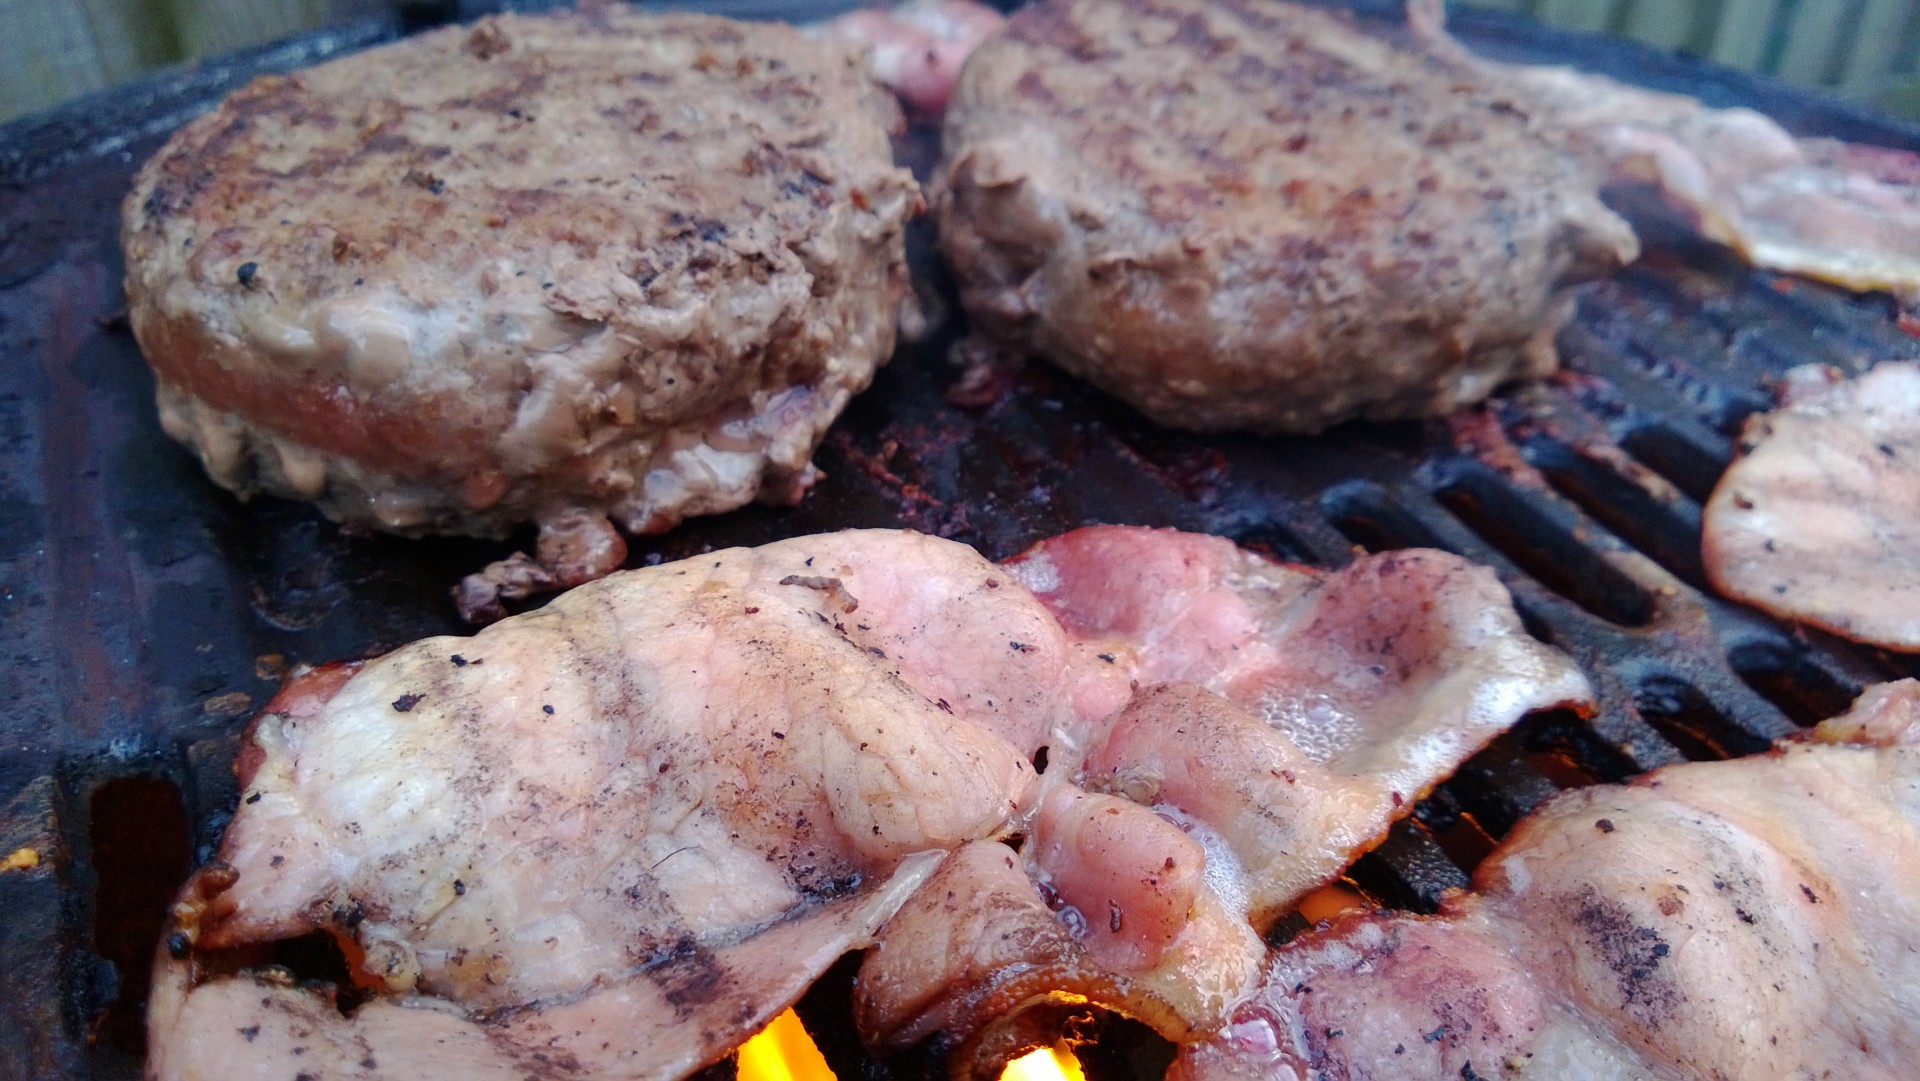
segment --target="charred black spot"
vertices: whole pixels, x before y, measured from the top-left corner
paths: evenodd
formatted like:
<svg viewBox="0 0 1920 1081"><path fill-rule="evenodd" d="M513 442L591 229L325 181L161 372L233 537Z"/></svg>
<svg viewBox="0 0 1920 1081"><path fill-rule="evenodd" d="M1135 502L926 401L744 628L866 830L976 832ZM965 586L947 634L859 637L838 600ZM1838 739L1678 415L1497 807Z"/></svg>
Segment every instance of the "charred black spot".
<svg viewBox="0 0 1920 1081"><path fill-rule="evenodd" d="M257 262L249 261L240 265L236 270L236 279L241 287L252 289L256 280L258 269Z"/></svg>
<svg viewBox="0 0 1920 1081"><path fill-rule="evenodd" d="M1609 819L1602 818L1595 821L1595 827L1604 833L1611 833L1615 831L1616 827Z"/></svg>
<svg viewBox="0 0 1920 1081"><path fill-rule="evenodd" d="M1574 913L1575 921L1600 959L1614 972L1626 1006L1644 1021L1657 1023L1670 1015L1679 1004L1680 993L1669 976L1659 971L1660 963L1671 951L1655 928L1636 926L1625 907L1588 886Z"/></svg>
<svg viewBox="0 0 1920 1081"><path fill-rule="evenodd" d="M426 697L422 694L404 694L390 704L395 711L404 713L409 712Z"/></svg>
<svg viewBox="0 0 1920 1081"><path fill-rule="evenodd" d="M469 663L462 655L455 654L450 657L451 662L457 667L464 667Z"/></svg>
<svg viewBox="0 0 1920 1081"><path fill-rule="evenodd" d="M1037 774L1045 774L1048 764L1049 746L1043 745L1034 752L1031 763Z"/></svg>
<svg viewBox="0 0 1920 1081"><path fill-rule="evenodd" d="M649 970L648 975L662 990L665 998L683 1018L691 1015L695 1007L712 1002L725 994L728 974L711 950L700 945L689 935L684 935L668 947L663 958Z"/></svg>
<svg viewBox="0 0 1920 1081"><path fill-rule="evenodd" d="M433 174L418 170L410 170L405 177L408 182L427 191L431 194L438 195L445 194L445 185L442 179Z"/></svg>

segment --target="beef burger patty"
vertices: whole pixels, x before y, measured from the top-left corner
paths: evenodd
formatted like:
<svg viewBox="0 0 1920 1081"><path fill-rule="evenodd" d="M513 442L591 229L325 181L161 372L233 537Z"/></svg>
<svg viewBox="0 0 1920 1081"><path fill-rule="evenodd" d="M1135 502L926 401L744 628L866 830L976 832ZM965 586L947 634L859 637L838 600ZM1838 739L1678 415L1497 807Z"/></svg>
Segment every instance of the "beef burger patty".
<svg viewBox="0 0 1920 1081"><path fill-rule="evenodd" d="M562 541L611 534L607 516L634 532L659 531L690 515L798 498L815 475L808 458L827 426L890 353L906 284L902 227L921 204L911 174L893 166L889 137L900 113L855 45L805 37L790 27L688 15L649 16L612 5L574 14L493 17L471 27L443 29L287 76L259 79L183 129L142 169L123 210L131 325L155 371L165 430L194 449L221 486L310 499L336 520L395 532L499 535L531 519ZM606 544L555 543L561 549L606 563Z"/></svg>
<svg viewBox="0 0 1920 1081"><path fill-rule="evenodd" d="M1335 15L1268 0L1039 0L971 55L948 110L936 204L942 247L955 267L976 332L998 351L1037 351L1170 425L1205 430L1315 431L1348 417L1398 418L1440 412L1489 394L1501 380L1554 367L1553 332L1571 310L1565 287L1631 260L1638 247L1627 225L1598 202L1598 178L1541 133L1520 104L1438 57L1395 47Z"/></svg>

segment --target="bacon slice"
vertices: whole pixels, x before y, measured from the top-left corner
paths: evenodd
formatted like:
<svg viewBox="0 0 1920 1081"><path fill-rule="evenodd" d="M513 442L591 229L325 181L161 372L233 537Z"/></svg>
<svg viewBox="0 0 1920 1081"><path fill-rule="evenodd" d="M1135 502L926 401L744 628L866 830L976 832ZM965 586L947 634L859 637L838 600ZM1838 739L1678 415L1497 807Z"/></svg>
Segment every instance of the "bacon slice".
<svg viewBox="0 0 1920 1081"><path fill-rule="evenodd" d="M247 970L211 978L190 964L171 962L160 967L149 1008L150 1078L283 1078L293 1073L314 1078L456 1078L462 1081L518 1081L546 1077L676 1078L722 1056L792 1001L841 954L868 944L881 924L928 876L941 854L925 853L903 860L889 880L850 896L801 909L784 921L743 930L736 941L688 939L635 970L631 964L569 994L512 1003L487 1012L441 996L409 993L374 998L344 1018L331 997ZM205 907L177 906L174 933L194 935Z"/></svg>
<svg viewBox="0 0 1920 1081"><path fill-rule="evenodd" d="M1504 64L1476 57L1445 33L1443 0L1408 0L1408 23L1433 52L1519 95L1518 104L1564 134L1571 148L1623 180L1649 181L1692 214L1703 235L1732 247L1754 265L1826 281L1856 290L1889 290L1910 303L1920 300L1920 156L1888 148L1855 146L1822 139L1797 139L1769 117L1744 108L1714 109L1691 97L1648 90L1568 67Z"/></svg>
<svg viewBox="0 0 1920 1081"><path fill-rule="evenodd" d="M1112 1004L1184 1040L1215 1029L1258 978L1264 950L1257 928L1343 864L1455 764L1528 709L1585 700L1587 685L1566 659L1526 637L1492 574L1439 552L1372 557L1333 573L1274 564L1217 539L1151 530L1091 529L1047 542L1004 568L953 542L884 530L809 537L616 575L465 639L432 638L363 664L310 671L293 682L250 727L238 766L244 795L216 862L197 874L176 909L150 1015L151 1073L160 1078L283 1072L288 1059L315 1076L356 1076L367 1058L415 1075L677 1077L721 1056L794 998L842 952L882 939L862 977L862 1029L887 1045L943 1031L980 1073L993 1070L1068 1002ZM275 942L317 933L341 945L353 986L315 990L259 967Z"/></svg>
<svg viewBox="0 0 1920 1081"><path fill-rule="evenodd" d="M820 25L819 32L872 45L872 71L875 79L895 92L905 104L918 113L936 118L943 113L967 56L980 42L1003 26L1005 19L997 10L972 0L911 0L893 7L855 10Z"/></svg>
<svg viewBox="0 0 1920 1081"><path fill-rule="evenodd" d="M1506 67L1503 73L1553 114L1582 153L1608 166L1617 178L1650 181L1691 213L1702 234L1734 249L1751 264L1826 281L1856 290L1889 290L1911 302L1920 299L1920 189L1910 176L1920 159L1884 148L1854 148L1828 140L1799 140L1764 115L1745 109L1713 109L1690 97L1649 91L1571 69ZM1895 169L1886 167L1897 157L1905 160Z"/></svg>
<svg viewBox="0 0 1920 1081"><path fill-rule="evenodd" d="M163 957L151 1034L156 1076L192 1076L229 1052L283 1073L282 1045L235 1044L231 1031L336 1011L310 992L292 987L236 1017L229 1006L255 1000L256 976L218 974L255 945L320 930L340 938L375 999L301 1058L302 1068L350 1073L361 1043L409 1036L392 1011L421 1015L454 1042L520 1070L535 1053L569 1058L620 1077L676 1077L723 1054L792 1000L839 954L862 944L931 868L920 854L1007 832L1033 796L1032 754L1046 732L1103 716L1126 699L1124 676L1071 645L1051 615L1002 571L963 546L906 533L861 532L807 538L618 575L465 639L427 639L353 670L323 670L283 696L249 733L242 802L220 850L224 866L203 873L175 914L184 958Z"/></svg>
<svg viewBox="0 0 1920 1081"><path fill-rule="evenodd" d="M1781 386L1781 408L1749 419L1741 437L1748 450L1727 469L1703 510L1703 561L1719 591L1781 617L1896 650L1920 652L1920 365L1890 361L1851 381L1820 365L1793 369Z"/></svg>
<svg viewBox="0 0 1920 1081"><path fill-rule="evenodd" d="M1886 725L1884 717L1920 713L1920 685L1910 680L1869 692L1849 715L1823 725L1824 739L1870 734L1869 745L1801 744L1744 760L1671 766L1626 784L1568 792L1524 822L1476 875L1476 893L1456 900L1438 917L1351 915L1276 952L1262 987L1217 1039L1185 1049L1170 1076L1180 1081L1267 1078L1645 1078L1913 1077L1920 1068L1920 1036L1910 1023L1920 972L1920 805L1920 744L1909 725Z"/></svg>
<svg viewBox="0 0 1920 1081"><path fill-rule="evenodd" d="M1030 1037L1060 1010L1058 995L1035 993L1036 982L1146 1022L1171 1040L1192 1040L1226 1023L1232 1004L1252 989L1262 950L1257 934L1367 849L1432 786L1527 711L1588 701L1588 683L1565 657L1528 637L1492 572L1442 552L1414 551L1367 557L1336 573L1274 563L1213 537L1123 527L1093 527L1044 541L1007 564L1081 644L1130 673L1142 690L1105 723L1055 735L1042 797L1019 860L1038 889L1009 874L954 874L939 905L909 905L890 924L862 967L858 1018L864 1033L880 1046L901 1047L942 1031L957 1076L989 1077ZM929 926L953 911L994 913L993 925L971 936L977 951ZM1047 928L1048 909L1069 933Z"/></svg>

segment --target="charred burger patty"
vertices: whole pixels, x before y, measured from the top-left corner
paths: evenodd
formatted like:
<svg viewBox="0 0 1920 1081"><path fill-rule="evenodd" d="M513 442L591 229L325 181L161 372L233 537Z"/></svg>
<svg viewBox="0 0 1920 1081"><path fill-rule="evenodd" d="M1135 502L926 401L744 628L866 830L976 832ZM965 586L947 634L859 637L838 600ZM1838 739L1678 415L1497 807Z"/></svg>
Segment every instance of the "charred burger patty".
<svg viewBox="0 0 1920 1081"><path fill-rule="evenodd" d="M226 488L310 499L338 520L401 533L501 534L530 519L551 530L663 530L685 516L800 496L813 477L809 458L825 428L889 354L906 281L901 233L920 201L910 174L893 166L889 139L899 108L869 77L861 50L782 27L691 15L649 16L614 6L553 16L505 16L426 34L285 77L261 78L179 132L142 170L125 205L123 233L131 323L156 373L162 422Z"/></svg>
<svg viewBox="0 0 1920 1081"><path fill-rule="evenodd" d="M1397 418L1441 412L1488 395L1503 379L1553 368L1553 332L1572 310L1566 287L1630 260L1637 246L1626 224L1598 202L1598 178L1543 134L1521 105L1441 58L1392 45L1329 13L1269 0L1042 0L1022 10L968 59L947 114L937 208L942 248L953 263L974 328L1000 351L1035 351L1121 396L1161 423L1202 430L1316 431L1347 417Z"/></svg>

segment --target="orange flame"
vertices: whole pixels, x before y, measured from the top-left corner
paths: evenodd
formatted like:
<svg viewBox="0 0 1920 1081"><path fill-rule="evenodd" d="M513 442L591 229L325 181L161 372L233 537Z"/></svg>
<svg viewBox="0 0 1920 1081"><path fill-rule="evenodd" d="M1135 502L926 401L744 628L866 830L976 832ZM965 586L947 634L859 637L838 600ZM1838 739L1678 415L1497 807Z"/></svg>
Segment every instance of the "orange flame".
<svg viewBox="0 0 1920 1081"><path fill-rule="evenodd" d="M1003 1073L1001 1081L1085 1081L1085 1074L1077 1058L1063 1042L1053 1046L1040 1048L1009 1063Z"/></svg>
<svg viewBox="0 0 1920 1081"><path fill-rule="evenodd" d="M1345 911L1370 907L1365 898L1356 892L1338 884L1331 884L1300 899L1298 913L1311 925L1333 917Z"/></svg>
<svg viewBox="0 0 1920 1081"><path fill-rule="evenodd" d="M737 1081L837 1081L836 1077L794 1011L788 1008L737 1050ZM1073 1052L1063 1042L1050 1047L1040 1048L1007 1064L1000 1081L1086 1081L1084 1070Z"/></svg>
<svg viewBox="0 0 1920 1081"><path fill-rule="evenodd" d="M837 1081L834 1074L793 1010L787 1009L738 1049L738 1081Z"/></svg>

